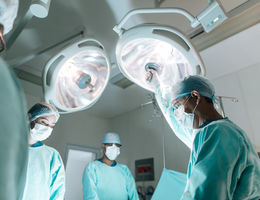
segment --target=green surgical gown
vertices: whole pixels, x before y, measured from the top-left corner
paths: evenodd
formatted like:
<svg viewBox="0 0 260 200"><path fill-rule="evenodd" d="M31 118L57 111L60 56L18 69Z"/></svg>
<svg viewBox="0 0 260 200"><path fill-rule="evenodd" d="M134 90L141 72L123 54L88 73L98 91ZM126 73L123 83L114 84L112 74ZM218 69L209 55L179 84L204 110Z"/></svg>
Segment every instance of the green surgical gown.
<svg viewBox="0 0 260 200"><path fill-rule="evenodd" d="M191 149L191 153L187 175L187 183L181 200L207 200L211 199L218 200L260 200L260 161L256 152L248 137L246 135L241 129L227 118L212 121L200 128L192 131L182 128L173 117L174 110L171 108L170 103L162 99L159 92L156 97L159 105L170 126L176 135Z"/></svg>
<svg viewBox="0 0 260 200"><path fill-rule="evenodd" d="M83 186L83 194L84 200L138 200L138 194L137 194L135 182L130 171L127 166L121 164L117 164L114 166L109 166L97 160L92 162L87 165L84 171L82 180Z"/></svg>
<svg viewBox="0 0 260 200"><path fill-rule="evenodd" d="M22 89L11 69L8 68L2 59L0 59L0 91L1 95L0 100L0 158L0 200L15 200L19 199L22 195L24 188L25 178L26 174L28 147L28 141L27 137L29 125L27 118L27 112L26 105Z"/></svg>
<svg viewBox="0 0 260 200"><path fill-rule="evenodd" d="M29 147L29 156L27 173L25 189L24 193L23 200L63 200L65 192L65 175L63 163L60 154L54 149L50 147L45 145L34 147Z"/></svg>

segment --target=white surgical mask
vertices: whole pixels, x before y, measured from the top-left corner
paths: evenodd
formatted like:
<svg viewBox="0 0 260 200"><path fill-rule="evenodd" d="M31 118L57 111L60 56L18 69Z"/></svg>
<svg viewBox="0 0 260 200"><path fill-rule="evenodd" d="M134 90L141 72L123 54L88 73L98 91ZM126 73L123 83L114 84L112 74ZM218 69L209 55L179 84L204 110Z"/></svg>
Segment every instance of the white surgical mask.
<svg viewBox="0 0 260 200"><path fill-rule="evenodd" d="M106 151L105 154L108 159L112 161L116 160L116 159L120 153L120 148L118 147L114 144L111 146L106 147Z"/></svg>
<svg viewBox="0 0 260 200"><path fill-rule="evenodd" d="M192 113L186 113L184 110L184 106L189 100L191 96L185 101L184 105L181 105L177 108L179 109L175 109L174 114L174 116L175 118L182 127L190 129L193 129L194 117L194 113L198 105L198 103L194 108Z"/></svg>
<svg viewBox="0 0 260 200"><path fill-rule="evenodd" d="M38 123L35 123L35 125L33 129L30 129L30 133L33 140L38 141L42 141L46 139L51 135L53 128L46 126L43 125Z"/></svg>
<svg viewBox="0 0 260 200"><path fill-rule="evenodd" d="M174 111L174 114L175 118L181 126L189 129L193 129L194 117L194 112L192 113L188 113L184 112L184 105L181 105L178 109Z"/></svg>

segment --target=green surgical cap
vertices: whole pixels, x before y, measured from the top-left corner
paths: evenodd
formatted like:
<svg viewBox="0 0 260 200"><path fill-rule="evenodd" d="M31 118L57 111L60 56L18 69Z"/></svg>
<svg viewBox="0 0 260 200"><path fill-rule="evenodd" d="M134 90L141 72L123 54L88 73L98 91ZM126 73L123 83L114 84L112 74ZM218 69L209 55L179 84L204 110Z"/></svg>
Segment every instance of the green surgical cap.
<svg viewBox="0 0 260 200"><path fill-rule="evenodd" d="M37 118L46 116L55 115L56 119L56 123L57 122L60 116L58 111L53 105L45 103L38 103L29 109L28 114L30 122L31 122L37 119Z"/></svg>
<svg viewBox="0 0 260 200"><path fill-rule="evenodd" d="M109 132L107 133L106 133L103 139L103 142L101 143L105 144L112 143L116 144L120 144L121 145L120 139L118 134L117 133Z"/></svg>
<svg viewBox="0 0 260 200"><path fill-rule="evenodd" d="M207 78L197 75L193 75L195 76L189 76L184 78L182 81L178 82L172 87L171 92L171 99L174 100L180 98L189 94L191 94L192 91L195 90L199 92L201 96L207 97L211 99L214 99L215 94L215 90L213 85Z"/></svg>

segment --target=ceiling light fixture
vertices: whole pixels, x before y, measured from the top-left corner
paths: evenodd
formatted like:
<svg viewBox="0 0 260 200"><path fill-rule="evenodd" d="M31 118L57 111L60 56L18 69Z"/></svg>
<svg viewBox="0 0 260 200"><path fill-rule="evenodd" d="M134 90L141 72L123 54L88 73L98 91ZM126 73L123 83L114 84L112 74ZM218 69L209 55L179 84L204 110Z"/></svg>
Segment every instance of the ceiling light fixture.
<svg viewBox="0 0 260 200"><path fill-rule="evenodd" d="M190 25L194 28L201 24L206 32L210 31L225 20L227 18L223 10L218 2L214 1L201 13L196 17L194 17L185 10L178 8L139 9L133 10L124 16L118 25L115 26L113 30L120 36L116 48L116 58L121 72L130 80L142 87L146 89L154 92L152 87L146 82L146 74L149 69L157 70L162 85L172 85L177 81L188 75L194 75L196 74L205 75L205 68L202 59L189 39L185 35L175 28L156 24L142 24L134 27L128 30L122 28L131 16L138 14L153 13L175 13L183 15L190 21Z"/></svg>
<svg viewBox="0 0 260 200"><path fill-rule="evenodd" d="M110 63L107 55L101 43L93 39L85 39L72 44L66 48L65 48L50 60L45 67L43 75L44 95L46 101L53 104L59 109L61 113L67 113L74 112L86 109L92 106L99 98L102 94L108 82L110 73Z"/></svg>

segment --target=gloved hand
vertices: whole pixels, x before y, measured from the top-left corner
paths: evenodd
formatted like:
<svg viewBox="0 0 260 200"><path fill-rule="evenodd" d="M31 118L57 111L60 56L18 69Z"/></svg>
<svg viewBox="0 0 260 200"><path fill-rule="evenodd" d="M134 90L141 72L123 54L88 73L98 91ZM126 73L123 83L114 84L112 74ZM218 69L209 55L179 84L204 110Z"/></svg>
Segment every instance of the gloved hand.
<svg viewBox="0 0 260 200"><path fill-rule="evenodd" d="M148 82L150 86L154 89L155 93L156 93L156 92L160 87L160 82L159 78L158 73L156 70L152 69L148 69L147 73L146 74L146 78L147 84Z"/></svg>

